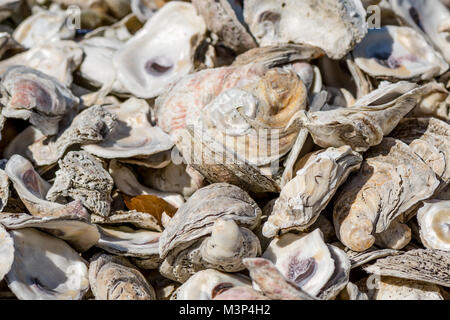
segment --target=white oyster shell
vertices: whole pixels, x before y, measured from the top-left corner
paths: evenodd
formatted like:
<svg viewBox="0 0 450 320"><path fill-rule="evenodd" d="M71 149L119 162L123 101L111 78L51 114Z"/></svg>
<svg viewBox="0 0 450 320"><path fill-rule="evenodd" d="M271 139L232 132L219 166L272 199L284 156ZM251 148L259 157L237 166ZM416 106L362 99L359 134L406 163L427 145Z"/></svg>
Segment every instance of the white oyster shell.
<svg viewBox="0 0 450 320"><path fill-rule="evenodd" d="M137 97L146 98L153 98L165 91L169 85L193 70L193 54L198 44L206 30L205 22L202 17L198 15L193 4L175 1L165 5L152 16L147 22L115 55L113 62L116 69L118 78L128 91Z"/></svg>
<svg viewBox="0 0 450 320"><path fill-rule="evenodd" d="M420 228L420 237L425 247L431 249L450 251L450 201L431 200L433 201L423 201L424 206L417 211L417 217Z"/></svg>
<svg viewBox="0 0 450 320"><path fill-rule="evenodd" d="M12 237L8 233L0 223L0 281L2 281L4 277L10 270L14 260L14 246Z"/></svg>
<svg viewBox="0 0 450 320"><path fill-rule="evenodd" d="M370 294L372 300L444 300L440 292L439 286L429 283L404 279L384 276L376 280L374 292Z"/></svg>
<svg viewBox="0 0 450 320"><path fill-rule="evenodd" d="M270 0L246 0L244 8L244 16L251 32L261 46L289 43L295 43L306 44L318 47L324 50L328 56L334 59L342 59L357 43L363 39L367 32L367 26L365 21L366 13L360 0L349 1L341 0L324 0L320 1L310 0L303 1L289 0L284 1Z"/></svg>
<svg viewBox="0 0 450 320"><path fill-rule="evenodd" d="M6 278L9 287L19 299L32 300L41 300L45 299L58 300L81 300L89 287L88 272L87 263L80 257L78 253L62 240L56 238L31 228L9 231L14 241L14 262Z"/></svg>

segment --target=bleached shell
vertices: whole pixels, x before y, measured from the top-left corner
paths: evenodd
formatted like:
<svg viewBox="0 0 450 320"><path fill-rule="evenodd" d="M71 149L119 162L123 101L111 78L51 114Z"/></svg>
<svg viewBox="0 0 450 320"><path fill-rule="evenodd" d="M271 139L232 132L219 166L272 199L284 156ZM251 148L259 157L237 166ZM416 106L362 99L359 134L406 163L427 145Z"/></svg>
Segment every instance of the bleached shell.
<svg viewBox="0 0 450 320"><path fill-rule="evenodd" d="M213 300L235 300L233 301L240 300L270 300L270 299L259 292L251 288L242 286L236 286L238 287L233 287L226 290L218 294Z"/></svg>
<svg viewBox="0 0 450 320"><path fill-rule="evenodd" d="M308 112L302 112L299 116L301 124L307 128L313 138L314 142L323 148L332 147L339 147L345 145L349 145L354 151L361 152L367 151L370 147L380 144L384 136L392 132L402 118L413 109L421 97L422 93L427 90L427 86L417 87L415 83L401 82L397 82L399 83L382 86L356 102L352 107L346 108L340 108L326 111Z"/></svg>
<svg viewBox="0 0 450 320"><path fill-rule="evenodd" d="M349 301L358 300L368 300L368 297L366 293L360 291L358 287L353 283L352 282L348 282L346 287L341 292L339 296L340 300L351 300Z"/></svg>
<svg viewBox="0 0 450 320"><path fill-rule="evenodd" d="M192 3L205 20L206 25L208 29L218 35L218 37L222 40L224 45L232 49L238 54L253 48L257 46L257 45L251 34L247 31L243 16L243 5L239 4L239 1L225 0L221 0L217 1L213 0L193 0Z"/></svg>
<svg viewBox="0 0 450 320"><path fill-rule="evenodd" d="M99 247L110 253L122 256L139 258L144 259L153 259L157 262L159 260L158 249L158 245L161 234L160 232L155 232L142 229L134 230L125 226L114 227L108 226L97 226L100 233L100 239L97 245Z"/></svg>
<svg viewBox="0 0 450 320"><path fill-rule="evenodd" d="M102 141L113 131L113 128L119 125L116 115L108 111L103 107L97 105L86 109L81 112L71 121L70 125L61 133L58 136L48 139L37 130L30 127L23 131L11 144L16 143L22 145L27 144L26 155L34 161L38 165L50 165L56 163L61 158L70 146L78 144L82 145Z"/></svg>
<svg viewBox="0 0 450 320"><path fill-rule="evenodd" d="M14 260L14 245L12 237L8 233L0 223L0 281L2 281L4 277L10 270Z"/></svg>
<svg viewBox="0 0 450 320"><path fill-rule="evenodd" d="M68 86L71 84L73 79L72 74L80 65L83 57L83 52L79 45L73 41L55 41L53 42L39 44L28 50L22 53L17 54L9 58L0 61L0 73L4 73L7 68L16 65L23 65L35 69L48 75L54 77L62 83Z"/></svg>
<svg viewBox="0 0 450 320"><path fill-rule="evenodd" d="M296 176L284 186L280 193L280 197L276 202L272 212L264 226L263 231L264 236L269 237L273 237L281 231L285 229L293 229L304 230L313 224L317 219L319 215L334 195L338 188L347 178L350 173L359 169L362 159L360 155L354 152L347 145L340 148L331 148L308 155L300 161L307 161L302 167L296 168L297 172Z"/></svg>
<svg viewBox="0 0 450 320"><path fill-rule="evenodd" d="M160 254L162 258L166 257L170 251L175 250L180 251L188 247L202 237L211 234L214 223L218 218L227 219L232 219L241 227L245 227L251 230L255 228L258 224L261 216L261 210L245 191L235 186L224 183L216 183L198 190L181 206L171 220L162 234L160 241L159 248Z"/></svg>
<svg viewBox="0 0 450 320"><path fill-rule="evenodd" d="M184 198L180 194L172 192L164 192L149 188L144 186L138 182L137 178L131 169L122 164L115 160L112 160L109 165L109 171L114 180L115 186L121 191L126 194L130 196L147 195L153 195L158 197L164 200L175 207L175 208L179 208L184 202Z"/></svg>
<svg viewBox="0 0 450 320"><path fill-rule="evenodd" d="M98 215L92 214L91 217L91 222L96 224L105 225L118 225L126 223L133 224L136 228L143 229L160 232L162 231L162 227L158 224L158 220L152 215L148 213L140 212L133 210L130 211L117 211L113 212L107 217L103 217Z"/></svg>
<svg viewBox="0 0 450 320"><path fill-rule="evenodd" d="M323 240L322 232L318 228L309 234L297 235L288 233L274 239L264 253L262 257L272 261L284 277L295 283L306 292L313 296L317 296L322 288L325 286L332 276L335 269L335 263L329 249Z"/></svg>
<svg viewBox="0 0 450 320"><path fill-rule="evenodd" d="M37 228L65 241L71 245L76 250L80 252L86 251L98 242L99 238L99 233L96 227L92 225L82 217L71 216L47 217L39 217L33 216L23 213L0 213L0 224L3 224L7 229L16 230L26 228Z"/></svg>
<svg viewBox="0 0 450 320"><path fill-rule="evenodd" d="M375 284L376 286L374 292L371 297L374 300L444 300L440 292L439 286L429 283L404 279L392 277L388 277L382 276Z"/></svg>
<svg viewBox="0 0 450 320"><path fill-rule="evenodd" d="M5 108L2 109L2 113L5 117L18 118L28 120L45 135L55 135L58 131L60 124L64 117L69 114L78 107L79 99L72 94L70 90L56 79L41 72L24 66L14 66L9 68L2 74L1 85L2 96L1 101Z"/></svg>
<svg viewBox="0 0 450 320"><path fill-rule="evenodd" d="M192 4L175 1L165 5L159 10L152 17L114 56L113 63L118 73L118 78L128 91L137 97L146 98L154 98L166 90L168 86L193 70L193 57L195 49L206 31L206 27L203 18L197 15L196 11Z"/></svg>
<svg viewBox="0 0 450 320"><path fill-rule="evenodd" d="M398 217L390 223L387 229L379 233L375 233L375 244L382 248L387 248L391 249L400 250L406 247L410 242L412 238L412 232L410 228L407 224L400 221L402 217Z"/></svg>
<svg viewBox="0 0 450 320"><path fill-rule="evenodd" d="M80 200L86 208L101 216L108 216L110 212L112 198L111 193L113 186L113 179L103 167L101 162L87 152L79 151L71 151L58 163L60 168L56 173L54 184L48 191L46 198L55 202L59 197L69 197L76 200Z"/></svg>
<svg viewBox="0 0 450 320"><path fill-rule="evenodd" d="M360 44L355 47L353 54L356 64L366 73L373 77L383 79L402 79L429 80L434 77L438 76L447 71L449 66L441 55L433 49L422 35L413 29L408 27L385 26L379 29L371 29L368 34Z"/></svg>
<svg viewBox="0 0 450 320"><path fill-rule="evenodd" d="M44 200L51 186L48 182L41 178L39 174L34 169L30 161L19 155L15 154L8 161L5 168L5 172L13 183L14 187L25 206L32 215L41 217L48 216L61 216L70 215L83 217L88 219L88 213L79 201L74 201L66 205Z"/></svg>
<svg viewBox="0 0 450 320"><path fill-rule="evenodd" d="M89 272L89 280L91 288L96 300L156 300L156 294L154 288L149 284L145 278L126 258L99 253L92 257L90 261Z"/></svg>
<svg viewBox="0 0 450 320"><path fill-rule="evenodd" d="M56 40L64 40L73 39L75 35L75 28L70 28L69 19L70 12L62 10L53 10L49 11L45 10L40 10L40 11L30 16L20 23L20 24L15 30L13 34L14 39L23 45L28 48L34 47L35 45Z"/></svg>
<svg viewBox="0 0 450 320"><path fill-rule="evenodd" d="M335 246L326 244L327 245L335 264L335 268L333 274L325 285L320 291L318 297L324 300L331 300L335 299L338 295L347 285L349 281L351 266L350 260L346 254L343 250Z"/></svg>
<svg viewBox="0 0 450 320"><path fill-rule="evenodd" d="M62 240L56 238L31 228L9 231L14 241L14 262L6 278L9 287L19 299L32 300L54 299L61 300L81 300L89 287L88 272L87 263L80 257L78 253Z"/></svg>
<svg viewBox="0 0 450 320"><path fill-rule="evenodd" d="M0 170L0 212L3 211L3 210L7 203L9 198L9 180L7 175L4 170Z"/></svg>
<svg viewBox="0 0 450 320"><path fill-rule="evenodd" d="M420 201L431 197L439 185L439 181L433 171L408 146L399 140L391 138L385 138L381 144L369 150L358 174L351 177L341 190L334 205L333 218L337 236L346 246L355 251L363 251L371 247L375 240L373 234L385 231L394 219L411 208Z"/></svg>
<svg viewBox="0 0 450 320"><path fill-rule="evenodd" d="M377 259L382 258L393 255L397 255L402 253L402 251L393 249L380 249L375 246L373 246L365 251L361 252L352 251L352 250L346 247L340 242L337 242L332 244L341 249L346 253L350 260L352 269L368 263L372 261Z"/></svg>
<svg viewBox="0 0 450 320"><path fill-rule="evenodd" d="M450 62L450 42L448 38L448 30L444 28L445 23L447 26L450 18L450 10L439 0L394 0L390 2L395 14L402 18L405 22L422 34L427 36L431 41L442 53L449 64Z"/></svg>
<svg viewBox="0 0 450 320"><path fill-rule="evenodd" d="M439 250L450 251L450 201L431 200L422 202L424 205L417 211L417 217L420 228L420 237L424 246L429 249L434 249Z"/></svg>
<svg viewBox="0 0 450 320"><path fill-rule="evenodd" d="M450 270L448 267L450 264L450 252L427 249L416 249L414 250L410 250L400 255L392 256L382 259L378 259L375 264L364 267L363 268L366 272L377 275L398 277L399 278L432 283L446 287L450 287Z"/></svg>
<svg viewBox="0 0 450 320"><path fill-rule="evenodd" d="M251 32L261 46L288 43L306 44L318 47L324 50L328 56L334 59L341 59L359 42L363 39L367 32L367 25L365 21L366 13L360 0L350 1L337 0L315 1L301 1L289 0L285 1L267 0L247 0L244 7L244 16Z"/></svg>
<svg viewBox="0 0 450 320"><path fill-rule="evenodd" d="M108 134L104 140L96 144L84 145L83 149L88 152L103 158L126 158L138 156L147 156L170 150L174 145L170 137L157 126L152 126L149 120L150 114L150 108L148 104L145 100L131 98L119 106L105 106L104 109L116 115L118 122L110 134Z"/></svg>
<svg viewBox="0 0 450 320"><path fill-rule="evenodd" d="M231 288L244 286L245 287L251 288L251 281L246 277L240 274L230 274L211 269L207 269L198 272L191 277L181 286L177 290L174 294L177 300L210 300L214 299L216 295L220 294L223 290Z"/></svg>
<svg viewBox="0 0 450 320"><path fill-rule="evenodd" d="M415 117L434 117L446 121L450 121L450 94L445 87L443 83L430 82L429 88L429 92L424 93L421 100L416 107L412 110L410 114Z"/></svg>

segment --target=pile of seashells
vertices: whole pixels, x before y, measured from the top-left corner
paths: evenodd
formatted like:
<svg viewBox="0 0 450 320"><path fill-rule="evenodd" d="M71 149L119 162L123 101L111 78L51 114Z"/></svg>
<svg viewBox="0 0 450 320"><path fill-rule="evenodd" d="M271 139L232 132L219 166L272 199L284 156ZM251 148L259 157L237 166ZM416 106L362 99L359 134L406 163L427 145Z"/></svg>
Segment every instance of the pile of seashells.
<svg viewBox="0 0 450 320"><path fill-rule="evenodd" d="M156 0L0 0L0 12L0 299L181 299L256 300L279 299L315 300L450 299L450 0L208 0L176 1Z"/></svg>

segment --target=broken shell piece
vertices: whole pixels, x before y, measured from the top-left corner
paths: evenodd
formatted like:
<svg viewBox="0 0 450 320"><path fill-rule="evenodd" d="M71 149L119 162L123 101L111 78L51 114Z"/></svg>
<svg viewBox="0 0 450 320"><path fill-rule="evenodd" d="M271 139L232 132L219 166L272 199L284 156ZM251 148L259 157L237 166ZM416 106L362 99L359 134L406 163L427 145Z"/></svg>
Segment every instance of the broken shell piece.
<svg viewBox="0 0 450 320"><path fill-rule="evenodd" d="M439 250L450 251L450 201L431 200L433 201L423 201L423 207L420 208L417 213L417 217L420 228L420 237L424 246L429 249L435 249Z"/></svg>
<svg viewBox="0 0 450 320"><path fill-rule="evenodd" d="M272 212L264 226L263 231L263 235L267 237L273 237L281 231L293 229L304 230L313 224L331 199L339 187L347 178L350 173L359 169L362 160L362 156L353 151L347 145L337 149L333 148L326 149L306 156L300 162L306 161L305 164L295 168L297 175L284 186L280 194L280 198L276 202Z"/></svg>
<svg viewBox="0 0 450 320"><path fill-rule="evenodd" d="M56 300L81 300L89 288L88 272L87 263L80 257L78 253L62 240L56 238L31 228L27 228L19 230L13 230L9 232L14 241L14 262L11 269L6 278L9 287L19 299L30 300L41 300L45 299Z"/></svg>
<svg viewBox="0 0 450 320"><path fill-rule="evenodd" d="M87 211L83 206L80 201L74 201L66 205L65 205L44 200L51 186L48 182L41 178L39 174L34 169L31 163L26 159L19 155L13 155L6 164L5 171L8 176L13 183L14 187L25 206L32 215L41 217L48 216L63 216L67 215L78 216L84 218L88 221L89 215Z"/></svg>
<svg viewBox="0 0 450 320"><path fill-rule="evenodd" d="M91 217L91 222L96 224L115 225L119 225L125 223L129 223L140 229L146 229L152 231L162 232L162 227L158 224L158 220L152 215L148 213L140 212L134 210L129 211L117 211L113 212L107 217L103 217L98 215L92 214Z"/></svg>
<svg viewBox="0 0 450 320"><path fill-rule="evenodd" d="M247 287L240 286L238 287L233 287L219 293L213 300L266 300L270 300L269 298L263 295L257 291L251 288Z"/></svg>
<svg viewBox="0 0 450 320"><path fill-rule="evenodd" d="M5 171L0 169L0 212L3 211L3 210L6 205L8 201L10 192L9 191L9 181L8 176L5 172Z"/></svg>
<svg viewBox="0 0 450 320"><path fill-rule="evenodd" d="M368 263L372 261L377 259L382 258L393 255L397 255L402 253L402 251L391 249L380 249L374 246L367 250L362 252L356 252L346 247L340 242L337 242L332 244L338 247L345 251L350 260L352 269Z"/></svg>
<svg viewBox="0 0 450 320"><path fill-rule="evenodd" d="M113 62L118 74L118 78L128 91L137 97L146 98L156 97L166 90L168 86L193 70L193 58L195 50L202 39L206 29L205 23L202 17L197 14L193 4L176 1L168 3L161 8L114 56ZM171 50L163 50L168 47Z"/></svg>
<svg viewBox="0 0 450 320"><path fill-rule="evenodd" d="M415 250L410 250L398 256L392 256L382 259L378 259L375 264L364 267L363 268L366 272L377 275L398 277L399 278L427 282L432 283L446 287L450 287L450 271L448 267L450 264L450 253L445 251L426 249L417 249Z"/></svg>
<svg viewBox="0 0 450 320"><path fill-rule="evenodd" d="M441 55L435 51L421 35L413 29L408 27L385 26L379 29L370 29L368 34L361 43L356 46L353 52L356 64L366 73L373 77L380 79L429 80L444 73L448 70L449 66Z"/></svg>
<svg viewBox="0 0 450 320"><path fill-rule="evenodd" d="M330 300L335 299L338 295L346 286L349 280L351 267L351 264L349 259L345 252L339 248L332 245L327 245L335 264L335 268L333 274L325 285L320 291L318 297L323 300Z"/></svg>
<svg viewBox="0 0 450 320"><path fill-rule="evenodd" d="M88 153L81 151L70 151L63 159L59 161L59 165L60 169L56 172L56 177L53 185L48 191L46 198L55 202L59 197L69 197L76 200L80 200L84 206L92 211L96 214L106 217L110 215L111 193L113 186L113 180L107 171L103 167L101 163L94 157Z"/></svg>
<svg viewBox="0 0 450 320"><path fill-rule="evenodd" d="M366 13L360 1L327 0L318 2L310 0L304 1L287 0L282 2L274 0L246 0L244 8L244 16L251 32L261 46L289 43L307 44L318 47L324 50L328 56L334 59L341 59L359 42L363 39L367 32L367 25L365 21Z"/></svg>
<svg viewBox="0 0 450 320"><path fill-rule="evenodd" d="M440 292L439 286L435 284L392 277L388 277L382 276L375 284L375 288L371 295L371 300L444 300Z"/></svg>
<svg viewBox="0 0 450 320"><path fill-rule="evenodd" d="M10 270L14 260L14 248L13 239L0 223L0 281L2 281L4 277Z"/></svg>
<svg viewBox="0 0 450 320"><path fill-rule="evenodd" d="M109 165L109 171L114 180L114 182L117 188L124 193L130 196L147 195L153 195L162 199L176 208L179 208L184 202L184 198L180 194L169 192L163 192L146 187L139 183L136 177L132 171L124 165L115 160L112 160Z"/></svg>
<svg viewBox="0 0 450 320"><path fill-rule="evenodd" d="M357 300L368 300L368 298L367 294L360 291L356 285L350 282L349 281L347 285L344 289L340 294L338 300L352 300L350 301Z"/></svg>
<svg viewBox="0 0 450 320"><path fill-rule="evenodd" d="M80 65L83 57L83 51L75 41L55 41L48 43L44 43L37 45L30 49L22 53L17 54L0 62L0 73L4 73L10 66L21 65L37 70L55 78L62 83L67 86L71 84L73 79L72 74Z"/></svg>
<svg viewBox="0 0 450 320"><path fill-rule="evenodd" d="M374 233L380 233L386 230L394 219L407 211L419 202L432 196L439 185L439 182L434 172L408 146L399 140L391 138L385 138L381 144L369 150L359 172L348 180L338 195L334 205L333 218L337 237L348 247L355 251L363 251L371 247L375 241Z"/></svg>
<svg viewBox="0 0 450 320"><path fill-rule="evenodd" d="M251 280L240 274L230 274L218 271L214 269L206 269L208 270L203 270L196 273L191 277L181 286L177 290L174 294L177 300L209 300L213 299L218 295L227 290L234 287L244 287L251 288Z"/></svg>
<svg viewBox="0 0 450 320"><path fill-rule="evenodd" d="M263 258L247 258L242 261L250 272L250 276L253 281L258 287L268 298L276 300L317 300L311 296L300 288L294 283L288 280L282 275L271 261Z"/></svg>
<svg viewBox="0 0 450 320"><path fill-rule="evenodd" d="M415 108L411 111L411 115L415 117L434 117L446 121L450 121L450 94L445 87L443 83L430 82L429 85L430 90L422 95L422 99Z"/></svg>
<svg viewBox="0 0 450 320"><path fill-rule="evenodd" d="M324 148L348 145L355 151L360 152L365 152L372 146L378 145L386 135L390 134L404 116L413 109L420 98L422 93L426 90L426 86L418 87L415 83L401 82L383 86L357 101L354 106L347 108L340 108L327 111L307 112L301 111L300 117L300 121L308 130L313 138L315 143Z"/></svg>
<svg viewBox="0 0 450 320"><path fill-rule="evenodd" d="M75 144L85 144L102 141L111 133L113 129L118 123L116 115L106 110L101 106L95 106L87 108L77 115L72 121L69 127L64 130L59 136L48 139L35 129L28 128L21 133L21 137L17 139L17 143L26 143L29 138L31 143L26 153L36 164L41 166L46 165L50 165L58 161L64 154L69 147Z"/></svg>
<svg viewBox="0 0 450 320"><path fill-rule="evenodd" d="M86 151L97 156L104 158L126 158L140 156L147 156L170 150L174 145L169 136L158 127L150 125L150 108L148 104L145 100L130 98L119 106L104 106L105 110L117 116L117 124L112 131L101 143L85 145L82 148Z"/></svg>
<svg viewBox="0 0 450 320"><path fill-rule="evenodd" d="M411 230L408 225L400 222L398 218L392 221L387 229L380 233L375 233L375 244L382 248L386 248L400 250L406 247L410 243L412 236Z"/></svg>
<svg viewBox="0 0 450 320"><path fill-rule="evenodd" d="M448 62L450 63L450 42L448 38L448 32L450 31L448 27L448 22L450 18L450 12L441 1L435 0L428 1L426 0L395 0L390 2L395 14L402 18L405 22L422 34L428 37L431 41L442 53Z"/></svg>
<svg viewBox="0 0 450 320"><path fill-rule="evenodd" d="M113 254L130 257L134 257L144 259L155 259L155 261L159 261L158 248L158 244L161 233L140 229L134 230L126 226L113 227L107 226L97 226L100 233L100 239L97 246Z"/></svg>
<svg viewBox="0 0 450 320"><path fill-rule="evenodd" d="M313 296L317 296L322 288L325 286L332 276L335 269L335 263L329 249L323 240L323 236L320 230L318 228L309 234L297 235L290 233L286 234L274 239L264 253L263 257L273 262L282 275L297 285L304 291Z"/></svg>
<svg viewBox="0 0 450 320"><path fill-rule="evenodd" d="M13 34L14 39L26 47L29 48L33 47L39 43L50 42L54 40L63 40L72 39L75 35L75 28L70 28L69 20L71 12L60 9L56 6L53 6L51 11L45 10L40 10L21 22L15 30Z"/></svg>
<svg viewBox="0 0 450 320"><path fill-rule="evenodd" d="M97 254L90 259L89 274L89 280L91 288L96 300L156 300L156 294L152 286L147 281L143 275L125 258L106 254Z"/></svg>
<svg viewBox="0 0 450 320"><path fill-rule="evenodd" d="M192 3L205 20L208 30L215 33L222 40L224 45L232 49L238 54L253 48L257 46L257 45L251 34L246 30L246 26L243 15L243 5L241 2L232 0L221 0L217 1L209 0L193 0Z"/></svg>
<svg viewBox="0 0 450 320"><path fill-rule="evenodd" d="M0 213L0 224L3 224L7 229L14 230L26 228L37 228L65 241L71 245L76 250L80 252L84 252L86 251L97 243L99 239L99 233L97 228L81 217L73 216L45 217L38 217L23 213Z"/></svg>
<svg viewBox="0 0 450 320"><path fill-rule="evenodd" d="M75 109L78 105L79 99L73 95L69 89L68 89L56 79L41 72L24 66L15 66L8 68L3 75L2 73L1 86L2 95L1 102L6 107L2 109L2 113L5 117L18 118L28 120L45 135L55 135L58 131L61 120Z"/></svg>

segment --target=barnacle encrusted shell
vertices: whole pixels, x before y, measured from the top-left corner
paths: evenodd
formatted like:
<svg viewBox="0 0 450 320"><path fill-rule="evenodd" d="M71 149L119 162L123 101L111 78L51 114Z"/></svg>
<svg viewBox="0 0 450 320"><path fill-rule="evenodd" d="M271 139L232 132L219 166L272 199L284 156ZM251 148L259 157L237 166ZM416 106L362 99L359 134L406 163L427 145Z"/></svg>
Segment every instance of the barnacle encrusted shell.
<svg viewBox="0 0 450 320"><path fill-rule="evenodd" d="M4 277L10 270L14 260L14 248L13 239L0 223L0 282Z"/></svg>
<svg viewBox="0 0 450 320"><path fill-rule="evenodd" d="M83 217L88 219L89 214L83 206L80 201L73 201L66 205L44 200L51 186L48 182L41 178L39 174L35 170L30 162L22 156L16 154L9 159L5 167L5 171L9 178L13 183L14 187L23 203L31 214L35 216L61 216L70 215Z"/></svg>
<svg viewBox="0 0 450 320"><path fill-rule="evenodd" d="M375 264L370 265L362 268L369 273L384 276L390 276L399 278L432 283L446 287L450 287L450 271L448 267L450 264L450 252L428 249L416 249L414 250L410 250L400 255L392 256L382 259L378 259Z"/></svg>
<svg viewBox="0 0 450 320"><path fill-rule="evenodd" d="M230 274L218 271L214 269L205 269L207 270L202 270L196 273L191 277L177 289L173 296L178 300L209 300L213 299L222 292L234 287L246 287L251 288L251 281L246 276L239 274Z"/></svg>
<svg viewBox="0 0 450 320"><path fill-rule="evenodd" d="M83 217L66 215L68 216L48 217L38 217L23 213L0 213L0 224L3 224L7 229L14 230L26 228L37 228L65 241L71 245L74 249L80 252L86 251L96 244L98 241L100 236L96 227L88 222Z"/></svg>
<svg viewBox="0 0 450 320"><path fill-rule="evenodd" d="M107 217L110 213L111 193L113 186L113 180L109 174L103 167L101 162L87 152L79 151L70 151L63 159L59 161L59 165L60 169L56 172L56 176L54 184L48 191L46 198L50 200L55 201L59 196L68 197L76 200L80 200L84 206L96 214Z"/></svg>
<svg viewBox="0 0 450 320"><path fill-rule="evenodd" d="M243 3L239 1L229 0L192 0L192 3L205 20L206 25L208 29L218 35L218 37L222 40L224 45L232 49L238 54L258 46L252 36L247 30L243 15Z"/></svg>
<svg viewBox="0 0 450 320"><path fill-rule="evenodd" d="M385 138L381 144L369 150L359 172L348 180L338 195L334 207L333 216L336 233L341 242L354 251L363 251L371 247L375 241L374 233L380 233L386 230L394 219L421 201L431 197L440 184L435 174L427 164L402 141L391 138Z"/></svg>
<svg viewBox="0 0 450 320"><path fill-rule="evenodd" d="M18 118L27 120L44 134L49 135L54 135L58 132L60 121L78 106L79 99L72 94L71 91L56 79L41 72L24 66L14 66L9 68L2 74L1 81L1 103L6 107L2 109L2 113L5 117Z"/></svg>
<svg viewBox="0 0 450 320"><path fill-rule="evenodd" d="M128 91L138 97L145 98L152 98L161 94L173 83L193 70L193 59L194 53L206 30L205 22L202 17L198 15L192 4L179 1L175 1L165 4L129 41L114 55L113 62L116 69L118 78Z"/></svg>
<svg viewBox="0 0 450 320"><path fill-rule="evenodd" d="M30 228L14 230L9 232L14 241L14 262L6 278L9 287L19 299L32 300L53 299L64 300L81 300L89 288L88 272L87 263L64 241L37 230Z"/></svg>
<svg viewBox="0 0 450 320"><path fill-rule="evenodd" d="M426 90L426 85L419 88L416 84L407 82L399 82L381 87L360 99L352 106L348 108L339 108L332 110L312 112L307 112L301 111L299 119L302 125L306 127L310 133L315 143L324 148L331 147L339 147L345 145L349 145L354 151L361 152L365 152L372 146L380 144L384 136L390 134L404 116L413 109L420 98L422 93Z"/></svg>
<svg viewBox="0 0 450 320"><path fill-rule="evenodd" d="M85 145L81 148L86 151L97 156L104 158L126 158L138 156L148 156L171 149L174 145L169 136L156 126L152 126L150 122L150 107L145 100L135 98L131 98L120 105L116 106L108 106L102 107L108 112L114 114L117 119L117 124L112 131L106 138L98 143Z"/></svg>
<svg viewBox="0 0 450 320"><path fill-rule="evenodd" d="M27 149L26 153L38 166L55 164L64 154L69 147L77 144L82 145L102 141L110 134L115 126L118 126L118 121L116 115L106 110L104 107L98 105L87 108L77 115L66 129L56 137L47 138L31 126L24 130L11 144L18 143L27 143L21 139L23 134L24 140L28 140L27 136L30 136L30 144Z"/></svg>
<svg viewBox="0 0 450 320"><path fill-rule="evenodd" d="M155 291L145 278L126 258L99 253L95 255L90 259L89 272L89 278L90 286L96 300L155 300L156 296Z"/></svg>
<svg viewBox="0 0 450 320"><path fill-rule="evenodd" d="M304 230L313 224L331 199L341 184L346 181L349 174L354 171L358 170L362 161L362 156L354 152L347 145L339 148L330 148L313 153L306 156L299 162L295 169L297 173L295 177L284 186L280 193L280 197L276 202L272 212L264 226L263 231L263 235L267 237L273 237L281 231L293 229Z"/></svg>
<svg viewBox="0 0 450 320"><path fill-rule="evenodd" d="M328 0L317 1L313 0L300 1L292 0L281 1L273 0L246 0L244 8L244 16L250 30L260 46L272 45L286 43L295 43L306 44L318 47L324 50L328 56L334 59L341 59L359 42L363 39L367 32L367 25L365 21L366 13L360 1Z"/></svg>
<svg viewBox="0 0 450 320"><path fill-rule="evenodd" d="M408 27L385 26L379 29L371 29L368 34L361 43L357 45L353 51L353 55L356 63L363 71L373 77L383 79L394 79L429 80L445 72L449 66L442 56L437 52L433 48L422 35L413 29Z"/></svg>
<svg viewBox="0 0 450 320"><path fill-rule="evenodd" d="M422 206L417 213L417 218L420 228L420 237L424 246L429 249L435 249L439 250L450 251L450 201L430 200L432 201L424 201Z"/></svg>
<svg viewBox="0 0 450 320"><path fill-rule="evenodd" d="M308 234L299 235L288 233L274 239L264 253L263 257L273 262L284 277L293 282L309 294L316 297L320 291L331 278L335 269L335 263L329 249L323 240L323 236L320 230L317 229Z"/></svg>

